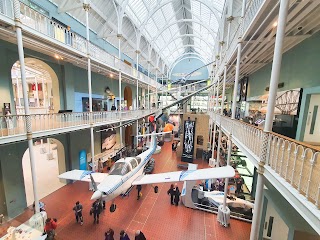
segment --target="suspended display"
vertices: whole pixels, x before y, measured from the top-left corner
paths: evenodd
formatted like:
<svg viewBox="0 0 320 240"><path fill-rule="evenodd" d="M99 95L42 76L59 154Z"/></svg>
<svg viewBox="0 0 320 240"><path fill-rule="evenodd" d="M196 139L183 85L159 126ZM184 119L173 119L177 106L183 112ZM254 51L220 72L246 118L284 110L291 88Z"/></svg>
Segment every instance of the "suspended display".
<svg viewBox="0 0 320 240"><path fill-rule="evenodd" d="M194 145L195 129L195 121L192 121L188 120L184 122L184 131L183 150L181 160L184 162L193 162Z"/></svg>

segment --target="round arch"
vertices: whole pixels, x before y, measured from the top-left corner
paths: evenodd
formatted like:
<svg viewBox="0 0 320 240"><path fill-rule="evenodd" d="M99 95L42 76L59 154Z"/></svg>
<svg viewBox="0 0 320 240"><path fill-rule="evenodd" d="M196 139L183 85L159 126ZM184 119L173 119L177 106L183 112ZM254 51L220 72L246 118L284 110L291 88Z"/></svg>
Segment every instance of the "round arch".
<svg viewBox="0 0 320 240"><path fill-rule="evenodd" d="M43 198L67 184L65 180L59 180L58 175L66 171L65 150L63 144L59 140L52 138L48 138L46 139L36 141L33 148L35 155L35 169L37 180L37 191L39 199ZM34 199L29 155L29 147L23 155L22 160L23 175L24 181L26 198L27 206L33 205Z"/></svg>
<svg viewBox="0 0 320 240"><path fill-rule="evenodd" d="M32 99L30 102L30 109L31 113L47 113L58 112L60 108L60 102L59 81L57 76L55 72L48 64L43 61L36 58L25 58L26 74L27 82L29 89L29 100ZM21 80L20 62L16 61L13 65L11 70L12 86L14 90L14 96L17 112L17 114L24 114L23 99Z"/></svg>

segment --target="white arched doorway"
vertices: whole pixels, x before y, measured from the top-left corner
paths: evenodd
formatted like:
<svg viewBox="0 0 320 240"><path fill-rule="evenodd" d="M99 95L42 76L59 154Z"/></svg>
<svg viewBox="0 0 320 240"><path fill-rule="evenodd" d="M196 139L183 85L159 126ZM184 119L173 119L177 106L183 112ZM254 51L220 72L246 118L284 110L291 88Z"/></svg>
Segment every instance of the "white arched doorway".
<svg viewBox="0 0 320 240"><path fill-rule="evenodd" d="M39 199L43 198L62 187L67 183L63 180L59 180L58 175L66 171L65 160L65 154L64 147L61 142L55 139L51 138L46 138L48 139L39 140L34 143L35 163L35 167L37 186L37 191ZM27 206L32 205L34 201L32 180L29 153L29 149L27 149L24 154L22 160L22 165L24 178L25 190Z"/></svg>
<svg viewBox="0 0 320 240"><path fill-rule="evenodd" d="M56 112L60 109L59 82L57 76L54 71L49 65L42 61L38 59L34 58L25 58L26 80L28 87L27 91L28 95L30 112L32 114L44 114ZM22 85L21 79L20 62L18 61L13 64L11 71L12 84L16 111L17 114L24 114L24 107Z"/></svg>

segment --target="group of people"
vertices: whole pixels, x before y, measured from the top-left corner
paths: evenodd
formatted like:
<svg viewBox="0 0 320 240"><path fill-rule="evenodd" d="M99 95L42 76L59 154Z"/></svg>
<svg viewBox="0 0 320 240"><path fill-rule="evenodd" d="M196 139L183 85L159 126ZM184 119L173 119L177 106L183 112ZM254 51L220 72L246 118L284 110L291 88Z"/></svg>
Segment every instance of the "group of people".
<svg viewBox="0 0 320 240"><path fill-rule="evenodd" d="M171 184L171 185L168 191L167 192L168 195L170 195L170 201L172 205L174 205L178 206L180 199L181 192L180 191L177 185L178 184Z"/></svg>
<svg viewBox="0 0 320 240"><path fill-rule="evenodd" d="M145 236L141 230L137 230L135 233L135 240L146 240L146 238ZM109 228L109 229L105 234L105 240L114 240L114 232L113 230ZM120 233L120 240L130 240L130 239L127 233L123 230L121 230Z"/></svg>

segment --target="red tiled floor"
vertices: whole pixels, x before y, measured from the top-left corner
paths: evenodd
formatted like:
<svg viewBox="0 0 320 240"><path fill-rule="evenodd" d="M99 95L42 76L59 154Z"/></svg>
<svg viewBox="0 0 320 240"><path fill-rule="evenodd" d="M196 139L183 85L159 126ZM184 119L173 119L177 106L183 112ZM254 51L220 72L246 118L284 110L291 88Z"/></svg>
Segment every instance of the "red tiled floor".
<svg viewBox="0 0 320 240"><path fill-rule="evenodd" d="M159 184L159 191L156 195L151 186L143 186L142 190L143 196L138 202L136 199L136 191L134 188L129 197L122 198L120 197L116 198L117 210L113 213L108 212L109 204L107 202L107 208L100 216L100 224L93 224L93 217L89 215L91 204L90 198L92 194L88 189L88 183L76 182L62 188L46 197L42 201L46 203L46 208L49 217L54 217L58 219L57 240L100 239L104 239L104 232L110 227L114 229L115 233L115 239L119 239L119 233L122 228L127 231L131 239L134 239L134 232L138 229L142 230L146 236L148 240L169 240L173 239L182 240L233 240L245 240L249 239L251 224L232 219L229 228L222 227L217 221L217 215L202 211L187 208L182 205L176 206L171 206L169 197L166 192L171 184ZM177 161L176 153L171 151L171 143L165 143L160 154L152 156L156 159L154 173L177 170ZM84 223L83 227L75 223L75 218L72 209L74 204L78 199L83 205ZM9 223L16 226L25 221L32 215L32 210L27 211ZM207 163L204 163L201 159L194 162L199 164L198 168L207 167ZM5 231L9 224L0 227L0 236L3 236ZM179 184L181 190L183 184Z"/></svg>

